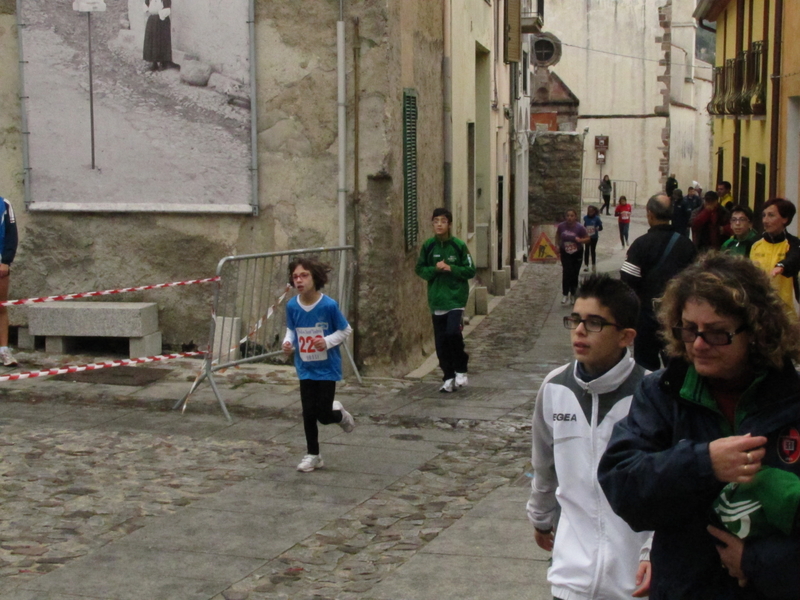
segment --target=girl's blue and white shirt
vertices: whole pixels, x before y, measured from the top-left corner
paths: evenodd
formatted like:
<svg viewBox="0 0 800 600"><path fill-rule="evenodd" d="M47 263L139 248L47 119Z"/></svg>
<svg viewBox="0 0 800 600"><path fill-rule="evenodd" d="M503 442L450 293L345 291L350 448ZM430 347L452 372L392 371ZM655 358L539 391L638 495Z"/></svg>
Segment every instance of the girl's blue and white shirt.
<svg viewBox="0 0 800 600"><path fill-rule="evenodd" d="M348 337L353 330L340 310L336 301L322 293L320 298L315 304L308 306L301 304L297 295L287 302L286 315L287 330L285 340L291 342L295 348L294 361L299 379L337 381L342 379L341 354L338 346ZM314 348L313 340L320 336L324 337L327 349L319 352Z"/></svg>

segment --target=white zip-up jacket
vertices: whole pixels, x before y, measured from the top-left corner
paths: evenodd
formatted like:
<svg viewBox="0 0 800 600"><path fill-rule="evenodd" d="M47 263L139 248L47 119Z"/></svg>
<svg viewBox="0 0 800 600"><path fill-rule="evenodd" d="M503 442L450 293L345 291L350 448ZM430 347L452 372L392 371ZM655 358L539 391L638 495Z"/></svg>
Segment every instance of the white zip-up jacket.
<svg viewBox="0 0 800 600"><path fill-rule="evenodd" d="M545 379L538 393L533 417L532 440L532 462L534 473L530 498L527 504L528 518L538 530L556 529L552 561L548 576L553 596L564 600L591 599L629 599L636 587L635 580L640 558L646 559L651 532L635 532L613 512L597 480L597 468L617 421L627 416L633 393L647 371L635 364L629 349L622 360L604 375L587 383L579 379L575 361L554 370Z"/></svg>

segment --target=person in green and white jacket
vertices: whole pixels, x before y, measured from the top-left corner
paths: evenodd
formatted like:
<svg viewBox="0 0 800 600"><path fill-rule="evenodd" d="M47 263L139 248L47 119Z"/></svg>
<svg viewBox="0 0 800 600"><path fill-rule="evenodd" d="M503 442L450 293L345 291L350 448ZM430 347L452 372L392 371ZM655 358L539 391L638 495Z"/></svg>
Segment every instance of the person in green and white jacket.
<svg viewBox="0 0 800 600"><path fill-rule="evenodd" d="M466 352L462 332L462 318L469 294L469 279L475 276L475 267L466 243L451 235L452 213L444 208L438 208L433 211L432 222L435 236L424 242L415 269L416 274L428 282L427 297L432 316L436 350L443 376L442 392L452 392L468 383L467 370L469 356Z"/></svg>

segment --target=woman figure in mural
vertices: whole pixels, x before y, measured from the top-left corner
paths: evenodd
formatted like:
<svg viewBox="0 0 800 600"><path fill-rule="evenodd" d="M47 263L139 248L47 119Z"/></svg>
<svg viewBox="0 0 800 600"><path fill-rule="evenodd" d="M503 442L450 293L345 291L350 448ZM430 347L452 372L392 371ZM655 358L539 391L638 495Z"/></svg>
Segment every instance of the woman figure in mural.
<svg viewBox="0 0 800 600"><path fill-rule="evenodd" d="M610 213L610 201L612 190L612 184L610 178L606 173L603 178L598 188L601 192L603 199L603 206L601 207L600 212L602 214L604 208L608 216Z"/></svg>
<svg viewBox="0 0 800 600"><path fill-rule="evenodd" d="M583 225L578 222L577 212L573 209L568 209L565 214L566 220L557 226L556 235L556 244L562 266L562 296L561 304L574 304L580 273L580 269L583 257L583 244L590 242L590 237Z"/></svg>
<svg viewBox="0 0 800 600"><path fill-rule="evenodd" d="M591 205L587 209L587 213L583 218L583 223L589 237L589 242L585 245L584 252L584 271L588 271L591 257L591 264L592 272L596 272L596 248L599 237L599 232L604 228L598 212L598 210L595 206Z"/></svg>
<svg viewBox="0 0 800 600"><path fill-rule="evenodd" d="M176 64L172 62L171 33L171 21L170 17L171 7L171 0L144 0L144 11L147 16L144 39L143 52L143 60L150 62L152 71L163 70L170 68L177 68Z"/></svg>

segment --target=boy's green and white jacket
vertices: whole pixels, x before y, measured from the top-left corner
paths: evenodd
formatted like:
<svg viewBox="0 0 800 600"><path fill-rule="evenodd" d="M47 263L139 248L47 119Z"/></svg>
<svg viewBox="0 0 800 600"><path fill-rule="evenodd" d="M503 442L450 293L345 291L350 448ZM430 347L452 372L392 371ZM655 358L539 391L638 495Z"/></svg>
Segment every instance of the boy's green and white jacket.
<svg viewBox="0 0 800 600"><path fill-rule="evenodd" d="M469 294L469 279L475 276L475 266L465 242L452 236L441 242L435 237L426 240L422 246L415 270L416 274L428 282L428 302L431 312L457 309L466 307ZM443 261L451 267L451 272L438 270L436 266L439 261Z"/></svg>

